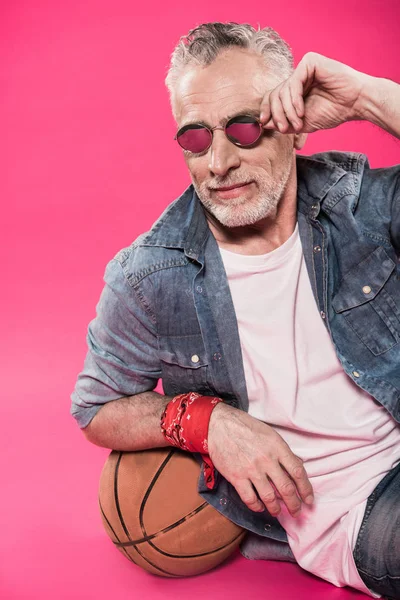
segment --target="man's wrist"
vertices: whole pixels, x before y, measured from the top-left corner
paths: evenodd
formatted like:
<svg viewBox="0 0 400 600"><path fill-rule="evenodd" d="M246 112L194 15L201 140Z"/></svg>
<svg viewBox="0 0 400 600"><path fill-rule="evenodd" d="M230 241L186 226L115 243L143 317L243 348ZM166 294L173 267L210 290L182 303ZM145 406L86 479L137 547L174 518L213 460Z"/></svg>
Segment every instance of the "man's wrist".
<svg viewBox="0 0 400 600"><path fill-rule="evenodd" d="M354 108L355 115L354 120L365 120L386 129L385 125L386 121L388 104L392 95L398 92L399 85L388 79L375 77L365 74L365 79L358 100Z"/></svg>
<svg viewBox="0 0 400 600"><path fill-rule="evenodd" d="M216 483L216 472L212 460L209 455L208 442L208 434L210 418L217 405L223 403L223 399L216 397L203 396L195 392L188 392L174 397L167 405L161 417L161 430L166 440L172 445L187 451L200 453L203 461L203 470L204 480L208 489L213 489Z"/></svg>
<svg viewBox="0 0 400 600"><path fill-rule="evenodd" d="M236 413L243 412L238 409L224 402L220 402L222 403L217 404L212 412L210 416L209 425L208 435L212 434L215 426L222 420L223 422L227 417L230 418Z"/></svg>
<svg viewBox="0 0 400 600"><path fill-rule="evenodd" d="M222 398L214 397L204 396L196 392L189 392L174 397L167 405L161 417L161 430L165 438L173 445L187 451L204 453L208 453L208 433L210 417L218 404L223 402Z"/></svg>

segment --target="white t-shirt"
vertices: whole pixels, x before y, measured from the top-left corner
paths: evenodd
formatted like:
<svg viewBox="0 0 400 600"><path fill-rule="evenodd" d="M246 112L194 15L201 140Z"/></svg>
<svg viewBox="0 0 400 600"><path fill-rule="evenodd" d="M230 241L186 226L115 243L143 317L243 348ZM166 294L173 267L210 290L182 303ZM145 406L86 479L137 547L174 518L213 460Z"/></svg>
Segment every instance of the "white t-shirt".
<svg viewBox="0 0 400 600"><path fill-rule="evenodd" d="M352 553L364 513L367 499L381 479L400 459L400 429L388 412L346 375L338 359L331 339L318 310L312 291L296 226L294 233L282 246L265 255L240 255L220 248L237 317L249 402L249 414L271 425L302 460L314 491L315 500L311 507L304 504L298 518L292 517L284 504L278 518L287 533L289 544L298 563L305 569L339 587L348 585L376 597L364 584L357 571Z"/></svg>

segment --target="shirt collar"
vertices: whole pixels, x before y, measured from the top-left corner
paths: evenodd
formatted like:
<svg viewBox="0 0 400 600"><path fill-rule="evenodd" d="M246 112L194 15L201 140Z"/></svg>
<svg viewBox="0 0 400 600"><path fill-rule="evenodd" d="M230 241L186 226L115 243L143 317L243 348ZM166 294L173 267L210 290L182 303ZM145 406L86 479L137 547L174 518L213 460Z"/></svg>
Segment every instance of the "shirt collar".
<svg viewBox="0 0 400 600"><path fill-rule="evenodd" d="M303 212L309 212L318 202L323 210L329 191L340 182L344 182L344 188L351 193L358 194L364 169L369 164L365 154L331 151L308 156L302 155L296 155L298 194L298 208ZM142 236L140 240L140 245L149 246L157 246L183 249L189 258L197 260L201 257L204 246L210 232L203 208L192 185L190 185L179 198L170 204L155 223L150 231Z"/></svg>
<svg viewBox="0 0 400 600"><path fill-rule="evenodd" d="M331 151L315 154L311 156L297 155L296 159L297 169L297 192L299 203L299 209L308 208L316 202L321 204L322 210L325 203L329 204L328 196L331 189L339 184L348 192L358 196L360 189L364 169L369 166L367 157L361 153Z"/></svg>

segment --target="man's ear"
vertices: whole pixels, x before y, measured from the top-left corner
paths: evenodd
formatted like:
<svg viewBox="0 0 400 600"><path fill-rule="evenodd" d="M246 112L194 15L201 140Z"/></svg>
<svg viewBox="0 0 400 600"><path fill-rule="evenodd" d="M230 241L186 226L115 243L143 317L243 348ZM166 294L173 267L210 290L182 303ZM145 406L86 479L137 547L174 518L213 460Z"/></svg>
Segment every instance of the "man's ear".
<svg viewBox="0 0 400 600"><path fill-rule="evenodd" d="M294 137L294 146L296 150L301 150L303 147L307 139L308 135L307 133L303 133L299 134L295 134Z"/></svg>

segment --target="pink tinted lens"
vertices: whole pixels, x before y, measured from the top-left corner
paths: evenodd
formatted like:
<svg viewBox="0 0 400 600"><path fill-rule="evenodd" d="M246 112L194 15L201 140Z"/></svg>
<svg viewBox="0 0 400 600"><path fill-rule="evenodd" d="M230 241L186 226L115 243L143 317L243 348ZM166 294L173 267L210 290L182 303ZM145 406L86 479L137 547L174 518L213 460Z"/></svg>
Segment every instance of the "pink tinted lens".
<svg viewBox="0 0 400 600"><path fill-rule="evenodd" d="M234 122L230 124L226 127L226 133L229 138L233 143L238 144L242 146L248 146L254 144L258 139L260 137L261 131L259 123L256 121L252 121L248 122Z"/></svg>
<svg viewBox="0 0 400 600"><path fill-rule="evenodd" d="M178 142L182 148L191 152L198 153L203 151L209 146L211 142L212 136L209 130L204 127L189 128L182 133L177 136Z"/></svg>

